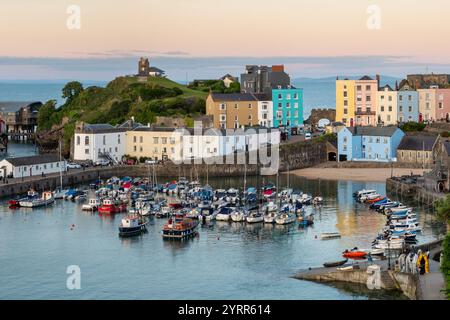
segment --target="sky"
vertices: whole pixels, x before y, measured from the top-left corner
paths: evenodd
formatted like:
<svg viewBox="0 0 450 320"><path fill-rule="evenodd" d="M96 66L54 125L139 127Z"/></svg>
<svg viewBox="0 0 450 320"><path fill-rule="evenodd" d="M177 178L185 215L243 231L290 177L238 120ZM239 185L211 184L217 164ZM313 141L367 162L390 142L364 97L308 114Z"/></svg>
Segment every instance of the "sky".
<svg viewBox="0 0 450 320"><path fill-rule="evenodd" d="M284 64L292 77L318 77L380 73L393 76L402 76L408 73L431 72L450 72L450 25L447 17L450 12L450 0L308 0L94 0L1 0L0 8L0 80L38 80L61 79L108 80L118 75L135 73L137 57L148 56L152 64L165 70L170 78L181 81L199 78L219 77L226 73L237 75L242 72L245 64Z"/></svg>

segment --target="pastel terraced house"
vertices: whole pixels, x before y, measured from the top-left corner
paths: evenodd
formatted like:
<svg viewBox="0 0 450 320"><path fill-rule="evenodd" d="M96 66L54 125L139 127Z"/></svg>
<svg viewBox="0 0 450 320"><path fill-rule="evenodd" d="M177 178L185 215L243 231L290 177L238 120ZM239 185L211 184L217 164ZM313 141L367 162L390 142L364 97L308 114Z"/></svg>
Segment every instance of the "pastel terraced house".
<svg viewBox="0 0 450 320"><path fill-rule="evenodd" d="M389 125L393 125L397 124L397 91L395 91L388 85L379 88L377 95L377 123L385 126Z"/></svg>
<svg viewBox="0 0 450 320"><path fill-rule="evenodd" d="M355 108L356 125L361 126L373 126L377 124L377 120L376 116L377 106L376 104L379 80L379 75L376 81L368 76L364 76L355 82L356 89L355 92L356 100L355 104Z"/></svg>
<svg viewBox="0 0 450 320"><path fill-rule="evenodd" d="M397 100L398 111L397 116L399 123L412 122L419 122L419 94L410 84L408 80L402 80L399 85Z"/></svg>
<svg viewBox="0 0 450 320"><path fill-rule="evenodd" d="M450 120L450 89L437 89L436 92L436 118L437 120L448 121Z"/></svg>
<svg viewBox="0 0 450 320"><path fill-rule="evenodd" d="M336 122L341 122L347 126L352 127L354 126L355 112L355 80L347 80L349 79L342 80L336 79Z"/></svg>
<svg viewBox="0 0 450 320"><path fill-rule="evenodd" d="M418 89L419 99L419 121L436 121L436 107L437 103L436 99L437 87L431 87L433 88L422 89Z"/></svg>
<svg viewBox="0 0 450 320"><path fill-rule="evenodd" d="M386 162L392 162L396 161L397 148L405 134L402 130L395 126L382 127L364 126L358 126L356 127L348 127L341 129L338 133L338 161L363 161Z"/></svg>
<svg viewBox="0 0 450 320"><path fill-rule="evenodd" d="M273 108L273 125L277 128L282 126L291 128L303 126L303 90L294 87L290 85L286 87L280 87L272 90Z"/></svg>

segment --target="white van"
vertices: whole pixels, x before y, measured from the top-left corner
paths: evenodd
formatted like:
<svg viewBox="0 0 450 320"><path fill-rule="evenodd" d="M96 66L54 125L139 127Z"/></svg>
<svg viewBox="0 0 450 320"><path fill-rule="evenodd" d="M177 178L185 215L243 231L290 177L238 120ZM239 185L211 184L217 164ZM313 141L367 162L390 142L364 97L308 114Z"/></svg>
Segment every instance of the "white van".
<svg viewBox="0 0 450 320"><path fill-rule="evenodd" d="M311 138L311 133L310 132L306 132L305 135L305 140L310 140Z"/></svg>

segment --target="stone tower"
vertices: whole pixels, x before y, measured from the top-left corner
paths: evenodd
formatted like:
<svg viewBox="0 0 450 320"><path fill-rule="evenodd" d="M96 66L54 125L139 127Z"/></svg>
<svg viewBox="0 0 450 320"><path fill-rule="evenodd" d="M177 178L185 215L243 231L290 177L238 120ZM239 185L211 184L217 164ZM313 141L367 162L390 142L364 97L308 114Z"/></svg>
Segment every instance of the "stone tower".
<svg viewBox="0 0 450 320"><path fill-rule="evenodd" d="M145 58L141 57L138 64L138 76L140 76L147 77L149 74L150 66L148 58Z"/></svg>

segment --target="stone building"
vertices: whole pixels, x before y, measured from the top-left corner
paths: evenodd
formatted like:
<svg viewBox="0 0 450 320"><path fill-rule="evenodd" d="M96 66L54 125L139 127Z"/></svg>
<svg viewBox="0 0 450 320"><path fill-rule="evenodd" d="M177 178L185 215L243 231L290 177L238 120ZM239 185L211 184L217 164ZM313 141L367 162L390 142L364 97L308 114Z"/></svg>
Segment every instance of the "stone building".
<svg viewBox="0 0 450 320"><path fill-rule="evenodd" d="M432 167L434 163L433 154L433 149L439 137L432 135L408 135L404 136L397 149L397 159L398 163L402 163L409 164L416 166L420 166L424 168L428 167Z"/></svg>
<svg viewBox="0 0 450 320"><path fill-rule="evenodd" d="M0 102L0 118L3 122L2 131L6 133L11 137L14 137L26 139L36 132L37 126L38 111L43 104L40 102Z"/></svg>
<svg viewBox="0 0 450 320"><path fill-rule="evenodd" d="M140 77L156 76L157 77L164 76L166 72L158 68L150 66L149 58L145 58L141 57L138 63L138 72L137 76Z"/></svg>
<svg viewBox="0 0 450 320"><path fill-rule="evenodd" d="M427 88L431 85L436 85L440 87L447 86L450 82L450 75L448 74L436 74L430 73L432 74L419 74L407 75L407 79L409 83L411 83L414 88L416 89Z"/></svg>
<svg viewBox="0 0 450 320"><path fill-rule="evenodd" d="M278 88L278 86L287 87L290 83L290 77L284 70L284 65L274 65L270 67L266 66L248 65L246 67L245 73L241 74L241 91L244 93L250 93L255 94L264 93L272 96L272 89Z"/></svg>

